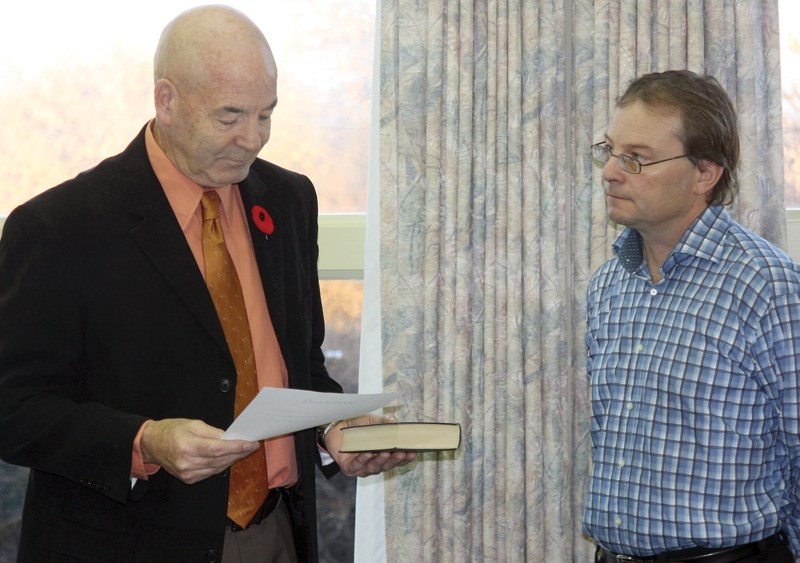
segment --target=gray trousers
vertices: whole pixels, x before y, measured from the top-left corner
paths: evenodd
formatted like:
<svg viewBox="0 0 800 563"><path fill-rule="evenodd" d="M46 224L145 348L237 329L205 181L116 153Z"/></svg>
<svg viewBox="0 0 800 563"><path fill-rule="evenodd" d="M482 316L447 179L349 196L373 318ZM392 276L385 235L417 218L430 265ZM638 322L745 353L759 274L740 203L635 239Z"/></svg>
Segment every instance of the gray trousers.
<svg viewBox="0 0 800 563"><path fill-rule="evenodd" d="M229 525L226 530L222 559L222 563L298 563L293 536L291 521L285 499L281 498L278 505L269 516L258 524L253 525L243 530L233 532Z"/></svg>

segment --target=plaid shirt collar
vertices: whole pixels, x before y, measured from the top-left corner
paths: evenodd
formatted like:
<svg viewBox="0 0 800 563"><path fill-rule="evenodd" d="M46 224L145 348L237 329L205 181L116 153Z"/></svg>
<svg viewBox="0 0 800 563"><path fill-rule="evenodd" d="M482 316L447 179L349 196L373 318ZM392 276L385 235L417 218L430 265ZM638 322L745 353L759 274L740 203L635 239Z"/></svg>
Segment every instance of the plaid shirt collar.
<svg viewBox="0 0 800 563"><path fill-rule="evenodd" d="M697 218L683 236L661 268L662 276L666 278L672 270L686 258L695 257L716 262L720 260L720 256L723 251L722 244L725 235L731 226L732 221L727 211L721 205L713 205L706 208L704 212ZM626 271L634 275L646 266L644 264L641 235L635 229L627 227L619 236L612 245L613 251Z"/></svg>

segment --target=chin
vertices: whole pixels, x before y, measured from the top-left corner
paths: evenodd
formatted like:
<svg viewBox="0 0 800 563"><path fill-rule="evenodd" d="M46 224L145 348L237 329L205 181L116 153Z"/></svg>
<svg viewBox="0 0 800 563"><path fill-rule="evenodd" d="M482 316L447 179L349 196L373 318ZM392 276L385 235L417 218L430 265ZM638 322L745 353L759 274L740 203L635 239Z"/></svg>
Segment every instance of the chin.
<svg viewBox="0 0 800 563"><path fill-rule="evenodd" d="M214 182L215 186L220 187L226 186L232 184L236 184L244 180L247 176L249 172L249 165L245 168L233 170L228 170L224 172L208 176Z"/></svg>
<svg viewBox="0 0 800 563"><path fill-rule="evenodd" d="M607 202L607 208L606 210L608 219L613 222L619 224L625 224L625 214L620 210L619 205L615 205L614 201L610 197Z"/></svg>

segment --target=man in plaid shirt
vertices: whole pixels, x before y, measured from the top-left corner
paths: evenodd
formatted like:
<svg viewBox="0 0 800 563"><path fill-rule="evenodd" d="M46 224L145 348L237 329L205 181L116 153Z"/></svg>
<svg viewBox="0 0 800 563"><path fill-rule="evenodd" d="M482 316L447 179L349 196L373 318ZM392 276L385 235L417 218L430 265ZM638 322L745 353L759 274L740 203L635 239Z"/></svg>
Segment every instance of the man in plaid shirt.
<svg viewBox="0 0 800 563"><path fill-rule="evenodd" d="M596 561L792 562L800 553L800 508L796 491L800 466L800 268L780 249L734 222L723 207L735 198L739 143L736 114L729 98L716 79L683 70L644 75L631 83L619 100L603 141L591 147L594 161L601 165L609 219L627 227L614 244L615 255L594 274L588 292L587 368L591 386L593 465L584 518L584 530L598 543Z"/></svg>

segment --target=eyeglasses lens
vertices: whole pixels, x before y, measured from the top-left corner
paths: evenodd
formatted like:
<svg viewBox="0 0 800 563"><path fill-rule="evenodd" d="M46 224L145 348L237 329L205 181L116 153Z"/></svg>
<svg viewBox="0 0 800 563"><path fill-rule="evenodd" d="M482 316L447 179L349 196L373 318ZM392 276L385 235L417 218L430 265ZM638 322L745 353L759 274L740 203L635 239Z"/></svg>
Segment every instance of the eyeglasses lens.
<svg viewBox="0 0 800 563"><path fill-rule="evenodd" d="M594 145L592 148L592 156L594 161L599 165L603 166L608 163L610 159L613 155L611 149L608 145ZM621 169L629 173L638 174L641 170L639 161L632 157L624 154L621 154L616 156Z"/></svg>

